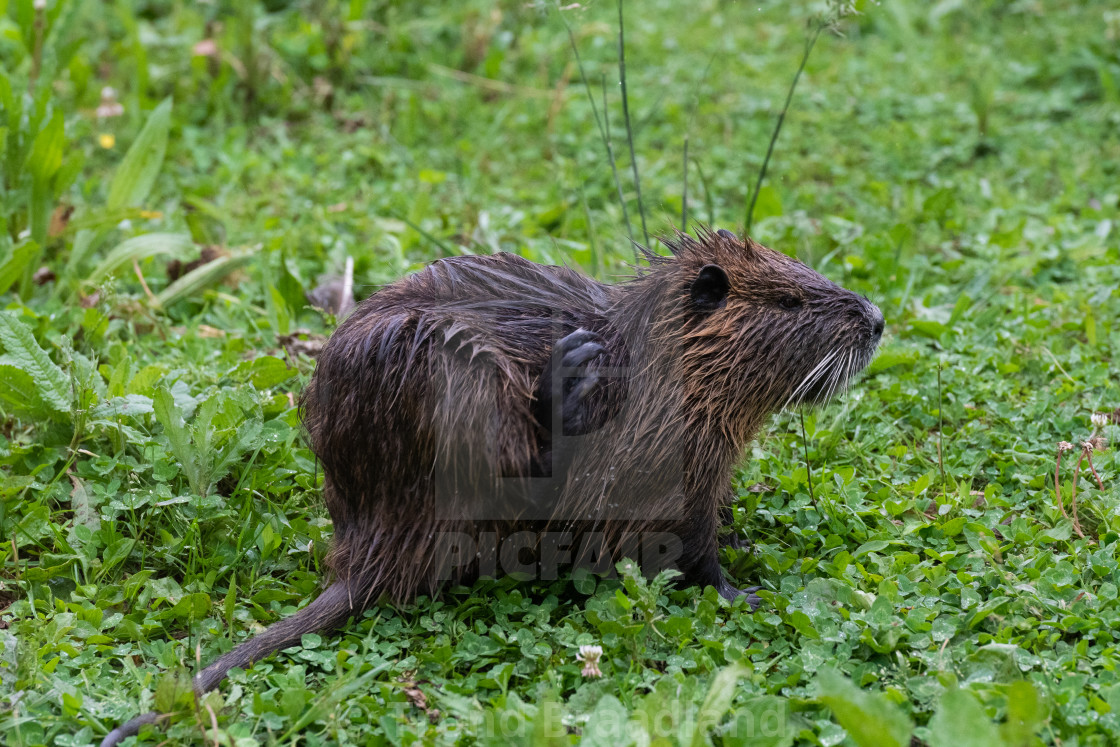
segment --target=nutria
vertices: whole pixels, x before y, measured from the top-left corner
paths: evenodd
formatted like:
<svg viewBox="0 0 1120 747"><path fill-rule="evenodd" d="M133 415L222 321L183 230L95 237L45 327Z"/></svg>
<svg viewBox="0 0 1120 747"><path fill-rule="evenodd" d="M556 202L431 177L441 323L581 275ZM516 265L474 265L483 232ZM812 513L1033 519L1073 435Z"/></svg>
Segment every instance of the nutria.
<svg viewBox="0 0 1120 747"><path fill-rule="evenodd" d="M653 554L653 565L675 565L688 585L712 585L728 600L744 594L752 610L761 600L724 579L718 560L719 511L733 500L731 471L767 415L792 403L825 401L871 360L884 328L879 309L787 256L722 230L666 240L673 256L645 255L648 265L627 281L608 286L568 268L543 266L510 254L446 258L371 295L338 327L325 347L301 401L303 421L324 473L323 495L336 532L327 561L335 580L315 601L219 658L194 678L198 694L214 688L233 667L244 667L282 648L298 645L302 634L340 626L383 597L400 603L435 592L445 583L464 583L513 565L544 574L546 562L609 568L618 559ZM134 719L106 736L101 747L114 744L157 716L152 712Z"/></svg>

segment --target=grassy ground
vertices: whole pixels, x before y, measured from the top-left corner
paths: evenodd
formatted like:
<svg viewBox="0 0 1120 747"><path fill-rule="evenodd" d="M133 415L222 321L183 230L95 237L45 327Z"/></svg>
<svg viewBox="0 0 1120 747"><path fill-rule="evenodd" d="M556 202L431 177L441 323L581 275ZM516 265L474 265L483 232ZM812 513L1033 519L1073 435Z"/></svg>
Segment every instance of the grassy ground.
<svg viewBox="0 0 1120 747"><path fill-rule="evenodd" d="M889 330L877 363L846 397L815 413L776 416L742 462L734 529L754 546L724 551L724 565L739 584L762 583L768 604L754 616L705 590L676 590L638 579L526 584L492 580L405 608L379 607L344 635L320 636L240 674L194 710L183 679L195 668L314 596L330 531L292 402L315 364L281 336L328 333L335 321L308 307L303 294L352 256L359 295L447 253L513 251L539 261L575 263L605 279L622 275L631 256L622 206L564 27L571 26L596 97L605 79L613 143L633 235L643 237L619 102L615 5L603 1L564 11L522 2L432 5L326 0L202 4L157 0L108 4L51 0L40 16L29 2L0 3L0 140L6 142L0 208L0 465L0 732L6 745L87 745L141 709L183 707L173 724L142 743L313 744L587 743L592 744L906 745L912 735L933 745L1114 744L1120 737L1120 469L1107 447L1076 471L1084 439L1120 437L1117 425L1091 426L1090 415L1120 408L1120 15L1106 2L882 2L822 37L808 64L756 208L753 235L881 304ZM628 89L645 217L652 235L682 222L684 138L689 137L688 219L741 229L747 197L802 50L814 4L660 1L627 8ZM603 646L602 679L582 678L574 653L584 643ZM169 263L195 259L204 245L226 254L173 282ZM1071 441L1059 474L1065 512L1054 492L1058 442Z"/></svg>

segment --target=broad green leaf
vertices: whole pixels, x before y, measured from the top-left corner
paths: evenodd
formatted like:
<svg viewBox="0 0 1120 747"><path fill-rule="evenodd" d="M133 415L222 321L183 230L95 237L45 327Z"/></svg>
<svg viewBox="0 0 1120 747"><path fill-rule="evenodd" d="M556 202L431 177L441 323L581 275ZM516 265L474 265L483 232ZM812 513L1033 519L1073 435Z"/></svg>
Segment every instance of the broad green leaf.
<svg viewBox="0 0 1120 747"><path fill-rule="evenodd" d="M264 355L247 361L243 361L226 373L228 377L237 381L250 381L257 389L265 389L273 387L295 376L297 372L284 361L274 356Z"/></svg>
<svg viewBox="0 0 1120 747"><path fill-rule="evenodd" d="M27 158L27 168L34 181L47 183L61 165L65 139L64 132L64 120L61 110L56 110L51 118L43 129L36 135Z"/></svg>
<svg viewBox="0 0 1120 747"><path fill-rule="evenodd" d="M201 495L200 487L201 479L196 448L192 445L189 431L183 419L182 412L175 403L174 397L169 388L163 387L157 389L153 398L153 408L157 421L162 425L170 443L172 453L179 462L181 470L187 477L193 491Z"/></svg>
<svg viewBox="0 0 1120 747"><path fill-rule="evenodd" d="M40 246L36 241L28 239L12 248L6 258L0 261L0 293L6 292L16 282L21 278L31 263L38 255Z"/></svg>
<svg viewBox="0 0 1120 747"><path fill-rule="evenodd" d="M868 553L880 551L895 543L885 540L874 540L863 543L852 556L857 559Z"/></svg>
<svg viewBox="0 0 1120 747"><path fill-rule="evenodd" d="M172 617L185 621L202 619L208 613L211 605L210 597L204 593L192 593L184 596L168 613Z"/></svg>
<svg viewBox="0 0 1120 747"><path fill-rule="evenodd" d="M1011 597L1000 595L987 599L983 605L981 605L968 621L968 626L973 627L995 612L1001 607L1011 601Z"/></svg>
<svg viewBox="0 0 1120 747"><path fill-rule="evenodd" d="M9 536L15 540L18 547L22 547L29 544L36 544L38 540L52 533L52 524L49 510L46 505L39 504L23 512L23 516Z"/></svg>
<svg viewBox="0 0 1120 747"><path fill-rule="evenodd" d="M147 198L161 169L166 149L171 120L171 99L167 98L151 114L146 124L129 149L113 178L110 187L106 205L110 210L139 205Z"/></svg>
<svg viewBox="0 0 1120 747"><path fill-rule="evenodd" d="M195 706L195 697L190 675L185 672L167 673L159 679L154 698L155 709L162 713L169 713L181 708L189 710Z"/></svg>
<svg viewBox="0 0 1120 747"><path fill-rule="evenodd" d="M953 327L956 322L961 319L965 312L971 307L973 302L972 298L965 293L961 293L957 298L950 316L946 326Z"/></svg>
<svg viewBox="0 0 1120 747"><path fill-rule="evenodd" d="M38 419L60 419L59 413L45 403L40 396L34 380L29 374L17 367L4 362L4 357L0 357L0 403L8 413L23 414Z"/></svg>
<svg viewBox="0 0 1120 747"><path fill-rule="evenodd" d="M615 747L625 740L629 715L625 706L613 695L605 694L598 702L590 715L583 731L581 743L593 747ZM551 716L546 710L540 709L534 719L534 725L538 727L539 737L545 737L550 730L541 721ZM548 741L541 742L538 738L538 743L548 744Z"/></svg>
<svg viewBox="0 0 1120 747"><path fill-rule="evenodd" d="M915 319L910 322L910 327L915 333L937 340L949 329L939 321L931 320Z"/></svg>
<svg viewBox="0 0 1120 747"><path fill-rule="evenodd" d="M691 740L692 747L704 747L708 742L708 733L719 724L731 705L738 681L750 673L750 669L739 661L721 669L714 677L704 701L699 710Z"/></svg>
<svg viewBox="0 0 1120 747"><path fill-rule="evenodd" d="M833 669L822 669L817 678L820 694L817 699L831 710L836 720L847 732L852 741L860 747L908 747L913 726L908 717L883 695L864 692L850 680Z"/></svg>
<svg viewBox="0 0 1120 747"><path fill-rule="evenodd" d="M735 719L727 730L720 735L722 744L728 747L788 747L793 743L798 730L789 720L790 703L787 699L779 696L765 695L751 698L735 708Z"/></svg>
<svg viewBox="0 0 1120 747"><path fill-rule="evenodd" d="M151 398L137 394L130 394L113 398L100 403L91 409L90 418L109 418L121 416L135 416L153 412L153 406Z"/></svg>
<svg viewBox="0 0 1120 747"><path fill-rule="evenodd" d="M102 561L102 573L104 573L125 560L129 555L135 545L135 540L131 538L126 538L122 537L112 542L104 551Z"/></svg>
<svg viewBox="0 0 1120 747"><path fill-rule="evenodd" d="M138 261L157 255L180 255L193 246L188 235L182 234L160 233L151 233L134 237L126 240L110 251L88 277L88 283L95 284L122 266L133 261Z"/></svg>
<svg viewBox="0 0 1120 747"><path fill-rule="evenodd" d="M1041 698L1036 688L1029 681L1017 681L1008 686L1006 718L1000 728L1005 744L1016 747L1033 744L1035 735L1049 716L1049 705Z"/></svg>
<svg viewBox="0 0 1120 747"><path fill-rule="evenodd" d="M219 282L232 271L249 262L252 256L249 252L236 255L221 257L198 267L177 279L156 296L155 305L159 308L165 308L194 295Z"/></svg>
<svg viewBox="0 0 1120 747"><path fill-rule="evenodd" d="M53 201L49 179L33 179L29 202L29 222L31 239L40 247L46 242ZM30 292L29 278L20 288L21 296ZM33 262L37 261L37 257L30 260Z"/></svg>
<svg viewBox="0 0 1120 747"><path fill-rule="evenodd" d="M31 177L31 192L29 198L29 226L32 240L41 247L46 241L50 216L53 206L52 180L62 163L62 154L64 143L64 125L61 111L56 110L50 120L36 136L28 156L27 167ZM29 277L21 287L21 293L30 292Z"/></svg>
<svg viewBox="0 0 1120 747"><path fill-rule="evenodd" d="M291 316L287 306L281 293L274 285L269 285L269 298L271 302L269 306L270 316L269 320L272 327L275 332L280 335L286 335L290 333L291 325Z"/></svg>
<svg viewBox="0 0 1120 747"><path fill-rule="evenodd" d="M282 255L280 259L278 276L276 282L276 287L282 296L290 311L294 316L307 305L305 290L302 284L290 270L287 259Z"/></svg>
<svg viewBox="0 0 1120 747"><path fill-rule="evenodd" d="M782 204L779 196L776 190L772 187L768 185L762 187L759 191L753 214L753 223L756 225L765 219L770 217L781 216L783 212Z"/></svg>
<svg viewBox="0 0 1120 747"><path fill-rule="evenodd" d="M104 237L106 232L104 229L97 231L87 228L78 230L75 235L70 254L66 265L65 276L69 277L73 276L84 261L93 251Z"/></svg>
<svg viewBox="0 0 1120 747"><path fill-rule="evenodd" d="M20 369L30 376L41 399L55 412L65 414L70 413L71 391L70 383L64 371L53 362L44 350L40 347L31 330L14 312L0 313L0 341L7 353L3 362Z"/></svg>
<svg viewBox="0 0 1120 747"><path fill-rule="evenodd" d="M929 724L930 734L929 743L931 747L988 747L1002 743L997 728L987 716L982 706L971 693L960 689L952 689L944 693L934 715Z"/></svg>
<svg viewBox="0 0 1120 747"><path fill-rule="evenodd" d="M76 477L72 477L73 487L70 497L71 510L73 514L73 522L66 541L73 547L79 547L87 542L92 532L100 529L100 518L96 507L92 501L84 483Z"/></svg>
<svg viewBox="0 0 1120 747"><path fill-rule="evenodd" d="M910 349L887 348L878 354L871 363L868 368L869 374L885 370L898 365L911 366L918 361L919 357L918 351Z"/></svg>
<svg viewBox="0 0 1120 747"><path fill-rule="evenodd" d="M209 481L211 485L224 477L244 454L259 447L261 443L262 421L251 419L242 424L235 434L222 448L219 455L210 449L207 453L213 456L212 466L209 472Z"/></svg>

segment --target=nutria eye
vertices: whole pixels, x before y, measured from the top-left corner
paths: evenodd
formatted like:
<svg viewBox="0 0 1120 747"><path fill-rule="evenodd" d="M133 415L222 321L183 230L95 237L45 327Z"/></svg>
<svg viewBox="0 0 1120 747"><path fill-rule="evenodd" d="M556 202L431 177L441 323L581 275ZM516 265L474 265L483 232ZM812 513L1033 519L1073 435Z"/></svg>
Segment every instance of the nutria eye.
<svg viewBox="0 0 1120 747"><path fill-rule="evenodd" d="M780 297L778 301L779 305L784 309L789 310L794 310L800 308L802 304L801 299L793 295L785 295Z"/></svg>

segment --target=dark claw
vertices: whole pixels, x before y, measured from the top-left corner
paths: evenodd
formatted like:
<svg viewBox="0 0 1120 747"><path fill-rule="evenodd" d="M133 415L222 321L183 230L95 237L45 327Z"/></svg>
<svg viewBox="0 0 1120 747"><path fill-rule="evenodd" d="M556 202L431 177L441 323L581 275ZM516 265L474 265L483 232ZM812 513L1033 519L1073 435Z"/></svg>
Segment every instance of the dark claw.
<svg viewBox="0 0 1120 747"><path fill-rule="evenodd" d="M558 352L562 354L575 349L586 343L601 340L600 336L595 332L581 328L569 334L557 342L554 355Z"/></svg>
<svg viewBox="0 0 1120 747"><path fill-rule="evenodd" d="M561 363L564 368L575 368L584 364L605 351L605 348L597 342L591 341L587 341L573 349L569 349L564 354Z"/></svg>
<svg viewBox="0 0 1120 747"><path fill-rule="evenodd" d="M556 342L542 388L541 404L546 408L541 422L555 435L561 433L568 436L582 435L594 429L591 419L591 413L585 410L584 403L589 394L602 384L602 379L588 364L597 357L606 353L601 336L594 332L580 328ZM553 420L554 397L560 398L560 415L562 428L557 428Z"/></svg>

